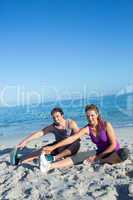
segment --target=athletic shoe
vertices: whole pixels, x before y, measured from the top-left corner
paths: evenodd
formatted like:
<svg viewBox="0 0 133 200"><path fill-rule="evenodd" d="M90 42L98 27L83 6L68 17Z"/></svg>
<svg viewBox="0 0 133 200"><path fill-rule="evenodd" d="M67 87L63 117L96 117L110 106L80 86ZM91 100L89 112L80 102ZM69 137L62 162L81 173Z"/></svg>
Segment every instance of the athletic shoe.
<svg viewBox="0 0 133 200"><path fill-rule="evenodd" d="M50 166L50 162L49 162L44 154L41 154L40 159L40 169L42 173L47 173L49 170Z"/></svg>
<svg viewBox="0 0 133 200"><path fill-rule="evenodd" d="M17 153L17 148L16 147L14 148L13 149L10 153L10 163L13 165L17 165L19 163L19 159Z"/></svg>
<svg viewBox="0 0 133 200"><path fill-rule="evenodd" d="M51 164L54 160L55 162L54 156L50 155L52 154L47 154L49 155L46 155L46 158Z"/></svg>

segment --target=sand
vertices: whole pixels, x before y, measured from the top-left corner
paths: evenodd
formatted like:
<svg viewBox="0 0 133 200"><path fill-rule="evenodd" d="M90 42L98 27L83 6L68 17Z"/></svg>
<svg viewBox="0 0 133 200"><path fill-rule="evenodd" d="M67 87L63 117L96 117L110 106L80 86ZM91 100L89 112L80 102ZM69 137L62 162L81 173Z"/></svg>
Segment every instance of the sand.
<svg viewBox="0 0 133 200"><path fill-rule="evenodd" d="M129 159L120 164L110 165L106 164L102 165L94 164L96 165L89 166L82 164L67 168L63 169L57 169L52 171L45 175L41 173L37 163L25 164L18 166L11 166L9 160L9 154L15 142L14 140L12 144L10 140L10 145L1 143L0 148L0 199L3 200L9 199L10 200L19 200L23 199L32 200L43 200L47 199L54 200L76 200L80 199L87 200L110 200L128 200L133 199L133 128L129 128L124 128L116 129L117 134L121 144L124 146L128 147L130 151L130 155ZM95 147L92 145L91 141L86 138L83 138L81 147L79 151L86 151ZM32 151L33 147L38 148L42 145L43 140L37 141L28 146L27 150Z"/></svg>

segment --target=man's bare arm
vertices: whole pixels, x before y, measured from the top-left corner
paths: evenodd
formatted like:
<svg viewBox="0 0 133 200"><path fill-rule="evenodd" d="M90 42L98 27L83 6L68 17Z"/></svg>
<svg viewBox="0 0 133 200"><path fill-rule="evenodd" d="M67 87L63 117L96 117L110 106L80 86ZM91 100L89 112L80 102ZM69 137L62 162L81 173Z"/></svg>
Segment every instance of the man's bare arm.
<svg viewBox="0 0 133 200"><path fill-rule="evenodd" d="M73 119L70 124L70 128L72 129L73 133L75 133L79 132L80 129L79 128L77 124Z"/></svg>
<svg viewBox="0 0 133 200"><path fill-rule="evenodd" d="M53 128L53 126L51 125L39 131L34 132L29 136L27 137L23 140L17 145L18 148L22 148L26 146L29 142L33 140L41 137L49 133L50 132L52 132Z"/></svg>

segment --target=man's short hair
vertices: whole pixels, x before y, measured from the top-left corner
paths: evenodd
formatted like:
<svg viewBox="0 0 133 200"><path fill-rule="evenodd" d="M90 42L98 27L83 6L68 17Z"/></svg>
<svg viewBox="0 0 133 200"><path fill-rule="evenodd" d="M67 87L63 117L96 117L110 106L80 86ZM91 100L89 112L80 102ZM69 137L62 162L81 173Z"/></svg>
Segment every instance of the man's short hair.
<svg viewBox="0 0 133 200"><path fill-rule="evenodd" d="M62 109L58 107L56 107L52 109L51 114L52 115L57 112L58 112L62 115L64 115L64 113Z"/></svg>

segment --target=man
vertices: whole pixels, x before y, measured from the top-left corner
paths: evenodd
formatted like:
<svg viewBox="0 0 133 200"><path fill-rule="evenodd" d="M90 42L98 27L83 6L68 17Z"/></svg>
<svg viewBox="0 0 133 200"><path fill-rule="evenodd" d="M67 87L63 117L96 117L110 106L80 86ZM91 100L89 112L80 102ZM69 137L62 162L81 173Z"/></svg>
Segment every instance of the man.
<svg viewBox="0 0 133 200"><path fill-rule="evenodd" d="M64 118L64 114L62 109L57 107L51 111L51 114L53 118L53 123L39 131L33 133L17 145L17 148L24 148L28 143L34 139L38 138L52 132L55 136L55 142L51 144L47 145L49 146L59 142L64 139L78 132L79 130L79 129L76 122L74 120L66 119ZM80 142L81 141L77 140L76 141L69 145L64 146L59 148L52 152L52 160L56 161L62 158L63 158L76 154L80 147ZM22 160L19 161L23 163L28 162L29 162L38 158L43 151L44 146L42 148L35 152L34 152L26 158Z"/></svg>

